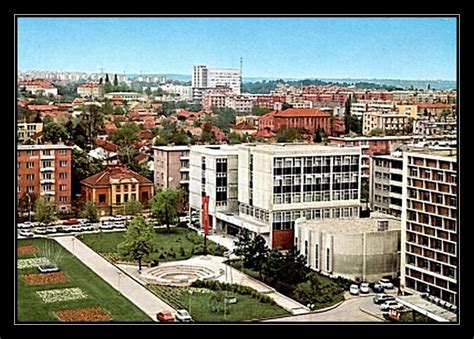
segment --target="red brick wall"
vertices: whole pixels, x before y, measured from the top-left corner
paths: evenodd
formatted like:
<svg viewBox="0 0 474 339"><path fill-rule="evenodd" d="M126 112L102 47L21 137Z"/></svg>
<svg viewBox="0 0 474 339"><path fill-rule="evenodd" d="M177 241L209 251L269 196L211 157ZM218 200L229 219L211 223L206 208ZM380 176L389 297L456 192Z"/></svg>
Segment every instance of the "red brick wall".
<svg viewBox="0 0 474 339"><path fill-rule="evenodd" d="M34 150L32 156L27 155L27 151L17 151L17 161L19 166L17 172L17 174L21 176L17 184L21 191L18 193L17 191L17 197L19 198L24 195L27 191L27 186L33 186L34 190L33 194L38 198L40 197L40 173L39 150ZM27 180L27 174L34 174L34 180ZM26 168L28 162L34 162L33 168Z"/></svg>
<svg viewBox="0 0 474 339"><path fill-rule="evenodd" d="M56 149L55 148L54 153L55 158L54 163L55 170L54 174L55 184L54 183L55 188L54 189L56 193L55 196L55 204L59 206L62 205L71 205L72 194L71 185L71 161L72 163L71 154L71 150L67 149L65 154L60 154L60 150ZM67 202L60 202L60 196L67 196ZM60 167L60 161L66 161L66 167ZM60 173L67 173L65 179L60 179ZM60 185L65 185L65 191L60 191Z"/></svg>
<svg viewBox="0 0 474 339"><path fill-rule="evenodd" d="M276 249L287 250L292 249L294 245L294 234L293 230L273 230L272 235L272 249Z"/></svg>

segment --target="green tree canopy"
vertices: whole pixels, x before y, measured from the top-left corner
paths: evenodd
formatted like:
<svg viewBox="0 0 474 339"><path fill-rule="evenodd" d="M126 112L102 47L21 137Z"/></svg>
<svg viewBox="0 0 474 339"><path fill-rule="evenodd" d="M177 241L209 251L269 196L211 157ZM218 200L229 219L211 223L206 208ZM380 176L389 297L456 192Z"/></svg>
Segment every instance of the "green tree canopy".
<svg viewBox="0 0 474 339"><path fill-rule="evenodd" d="M55 211L55 205L44 197L40 197L36 202L35 218L38 222L46 224L49 224L55 220L56 220Z"/></svg>
<svg viewBox="0 0 474 339"><path fill-rule="evenodd" d="M139 266L139 270L141 270L141 262L144 257L152 253L156 252L155 232L152 224L146 222L144 218L138 217L130 222L125 233L125 240L117 246L118 252L125 257L132 258L138 261Z"/></svg>
<svg viewBox="0 0 474 339"><path fill-rule="evenodd" d="M143 205L139 202L141 201L134 200L130 200L126 202L124 207L125 215L130 215L135 216L139 214L142 210L143 209Z"/></svg>
<svg viewBox="0 0 474 339"><path fill-rule="evenodd" d="M69 139L68 132L65 126L61 124L52 121L49 122L44 124L43 129L43 136L45 141L50 142L54 144L56 144L60 142L64 142Z"/></svg>
<svg viewBox="0 0 474 339"><path fill-rule="evenodd" d="M300 129L292 128L288 129L287 129L279 131L276 136L277 142L287 142L302 141L303 139L302 133Z"/></svg>
<svg viewBox="0 0 474 339"><path fill-rule="evenodd" d="M97 205L93 202L91 201L87 201L89 202L86 202L84 211L83 212L83 216L90 222L97 222L99 221L99 217Z"/></svg>
<svg viewBox="0 0 474 339"><path fill-rule="evenodd" d="M153 216L161 222L166 224L168 233L169 231L169 224L175 221L178 214L178 205L181 200L183 196L183 192L179 189L168 188L159 190L155 196L150 199L149 203Z"/></svg>

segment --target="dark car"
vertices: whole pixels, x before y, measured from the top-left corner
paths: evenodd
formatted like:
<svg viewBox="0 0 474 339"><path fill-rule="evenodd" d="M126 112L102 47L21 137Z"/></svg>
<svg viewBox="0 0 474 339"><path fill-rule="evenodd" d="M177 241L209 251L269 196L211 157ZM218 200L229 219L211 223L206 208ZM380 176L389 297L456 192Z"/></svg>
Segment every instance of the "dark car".
<svg viewBox="0 0 474 339"><path fill-rule="evenodd" d="M387 301L394 301L395 299L395 297L382 293L380 294L376 294L373 298L373 302L376 304L381 304L386 302Z"/></svg>
<svg viewBox="0 0 474 339"><path fill-rule="evenodd" d="M385 291L384 287L380 284L379 283L375 283L372 287L372 290L376 293L383 293Z"/></svg>
<svg viewBox="0 0 474 339"><path fill-rule="evenodd" d="M158 313L157 314L157 320L160 322L175 322L175 319L173 315L170 311L162 311Z"/></svg>

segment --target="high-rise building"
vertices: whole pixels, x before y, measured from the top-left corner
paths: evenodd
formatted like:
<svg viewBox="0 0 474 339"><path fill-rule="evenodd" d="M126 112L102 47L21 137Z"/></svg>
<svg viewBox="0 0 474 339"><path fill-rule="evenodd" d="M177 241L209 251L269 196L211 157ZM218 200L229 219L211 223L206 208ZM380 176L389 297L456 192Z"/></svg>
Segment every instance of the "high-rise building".
<svg viewBox="0 0 474 339"><path fill-rule="evenodd" d="M35 198L44 197L55 204L60 211L69 211L72 203L71 170L71 161L72 147L63 145L20 145L17 149L17 198L19 202L27 198L32 200Z"/></svg>
<svg viewBox="0 0 474 339"><path fill-rule="evenodd" d="M240 70L236 69L220 68L209 68L204 65L193 65L192 82L192 96L193 100L200 100L202 97L202 93L204 89L208 88L227 87L231 89L232 93L237 94L241 94L241 75Z"/></svg>
<svg viewBox="0 0 474 339"><path fill-rule="evenodd" d="M418 151L404 152L402 208L401 261L401 285L406 289L425 293L453 304L457 305L458 282L457 277L458 263L457 180L457 169L456 150L444 150L427 149Z"/></svg>

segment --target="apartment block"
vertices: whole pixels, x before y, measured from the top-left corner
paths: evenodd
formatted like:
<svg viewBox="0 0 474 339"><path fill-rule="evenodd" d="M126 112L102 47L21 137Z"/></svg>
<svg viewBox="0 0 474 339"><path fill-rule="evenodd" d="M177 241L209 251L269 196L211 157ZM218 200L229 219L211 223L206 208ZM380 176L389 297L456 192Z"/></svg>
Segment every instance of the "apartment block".
<svg viewBox="0 0 474 339"><path fill-rule="evenodd" d="M78 86L77 89L77 94L81 96L82 97L98 97L102 95L102 86L98 83L93 82L89 82Z"/></svg>
<svg viewBox="0 0 474 339"><path fill-rule="evenodd" d="M428 149L417 151L405 152L403 157L404 167L402 202L402 228L401 283L405 289L429 294L452 304L458 305L458 283L457 279L458 261L458 208L457 167L456 150L443 150Z"/></svg>
<svg viewBox="0 0 474 339"><path fill-rule="evenodd" d="M17 123L17 141L18 143L22 143L28 140L34 135L39 132L43 131L43 123Z"/></svg>
<svg viewBox="0 0 474 339"><path fill-rule="evenodd" d="M363 114L363 134L367 135L374 129L379 129L385 132L401 132L405 127L408 123L409 116L397 113L373 112L367 112Z"/></svg>
<svg viewBox="0 0 474 339"><path fill-rule="evenodd" d="M18 201L25 199L29 196L37 198L44 197L55 204L60 211L69 211L72 203L71 178L71 163L72 147L61 145L20 145L17 149L17 197Z"/></svg>
<svg viewBox="0 0 474 339"><path fill-rule="evenodd" d="M391 215L399 219L401 218L402 204L403 159L401 152L395 152L390 155L373 156L371 160L370 175L370 191L369 198L371 210L380 212Z"/></svg>

